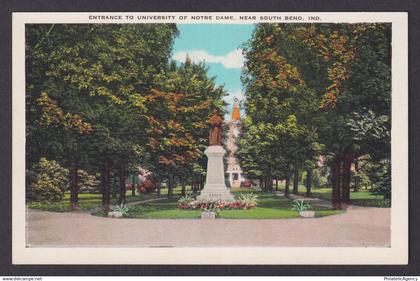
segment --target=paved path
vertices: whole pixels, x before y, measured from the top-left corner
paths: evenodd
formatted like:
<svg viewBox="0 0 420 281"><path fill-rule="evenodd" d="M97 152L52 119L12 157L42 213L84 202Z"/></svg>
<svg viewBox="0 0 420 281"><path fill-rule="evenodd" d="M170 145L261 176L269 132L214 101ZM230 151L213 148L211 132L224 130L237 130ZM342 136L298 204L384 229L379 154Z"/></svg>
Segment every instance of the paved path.
<svg viewBox="0 0 420 281"><path fill-rule="evenodd" d="M72 247L77 246L84 247L97 246L110 247L114 246L125 247L181 247L220 246L226 247L247 246L277 246L281 247L290 246L376 246L381 247L390 245L390 208L372 208L352 206L343 214L319 218L305 219L273 219L259 220L227 219L206 220L194 219L121 219L106 218L93 216L87 213L57 213L28 209L27 237L29 246L36 247L46 247L51 246Z"/></svg>
<svg viewBox="0 0 420 281"><path fill-rule="evenodd" d="M328 208L332 208L332 201L328 200L326 200L314 197L308 197L300 195L289 194L289 198L294 199L303 200L311 205L319 206Z"/></svg>

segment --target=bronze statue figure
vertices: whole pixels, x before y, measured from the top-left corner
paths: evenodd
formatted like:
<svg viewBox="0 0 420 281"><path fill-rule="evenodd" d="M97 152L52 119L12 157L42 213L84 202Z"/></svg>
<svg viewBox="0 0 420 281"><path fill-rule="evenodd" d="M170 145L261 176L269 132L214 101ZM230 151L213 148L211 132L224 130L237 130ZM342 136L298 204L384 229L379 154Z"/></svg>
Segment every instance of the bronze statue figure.
<svg viewBox="0 0 420 281"><path fill-rule="evenodd" d="M212 115L209 120L211 125L210 136L210 146L215 145L222 145L222 128L223 120L219 115L218 109L214 109Z"/></svg>

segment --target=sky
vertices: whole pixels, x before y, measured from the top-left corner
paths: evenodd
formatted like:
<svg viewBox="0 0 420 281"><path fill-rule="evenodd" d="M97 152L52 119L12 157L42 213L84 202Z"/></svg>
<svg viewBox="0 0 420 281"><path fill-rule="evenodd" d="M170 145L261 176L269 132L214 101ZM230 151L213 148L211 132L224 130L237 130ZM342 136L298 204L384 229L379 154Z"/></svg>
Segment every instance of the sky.
<svg viewBox="0 0 420 281"><path fill-rule="evenodd" d="M217 85L223 85L230 95L224 99L230 104L232 104L233 98L236 97L241 100L243 99L242 88L240 77L244 59L240 49L241 45L251 37L254 25L242 24L178 24L177 26L180 32L179 36L175 40L172 59L184 63L187 53L193 62L197 62L204 61L209 68L208 75L211 77L216 77L215 81ZM231 110L231 106L227 109Z"/></svg>

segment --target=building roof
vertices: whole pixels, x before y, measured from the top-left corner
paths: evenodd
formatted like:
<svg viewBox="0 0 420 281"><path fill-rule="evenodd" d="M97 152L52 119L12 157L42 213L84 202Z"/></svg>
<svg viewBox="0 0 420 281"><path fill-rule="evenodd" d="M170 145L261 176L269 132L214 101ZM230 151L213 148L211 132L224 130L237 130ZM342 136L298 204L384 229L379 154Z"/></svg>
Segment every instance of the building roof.
<svg viewBox="0 0 420 281"><path fill-rule="evenodd" d="M240 111L238 102L234 102L233 110L232 112L231 119L234 121L239 121L240 119Z"/></svg>

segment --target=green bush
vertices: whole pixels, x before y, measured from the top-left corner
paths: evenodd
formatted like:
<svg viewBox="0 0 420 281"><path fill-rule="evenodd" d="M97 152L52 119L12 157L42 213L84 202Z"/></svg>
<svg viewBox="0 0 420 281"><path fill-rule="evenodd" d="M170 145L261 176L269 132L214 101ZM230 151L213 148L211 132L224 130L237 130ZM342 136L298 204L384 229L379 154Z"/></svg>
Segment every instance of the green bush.
<svg viewBox="0 0 420 281"><path fill-rule="evenodd" d="M38 163L33 166L31 170L25 172L27 181L26 188L26 197L28 201L43 202L53 202L61 200L68 185L68 171L62 167L54 160L51 161L45 158L41 158Z"/></svg>
<svg viewBox="0 0 420 281"><path fill-rule="evenodd" d="M382 170L378 172L378 179L372 192L372 194L379 195L383 195L385 200L390 200L391 198L391 169L390 162L389 164L385 164Z"/></svg>
<svg viewBox="0 0 420 281"><path fill-rule="evenodd" d="M195 200L194 198L188 195L184 196L183 196L178 200L179 206L180 208L185 209L189 207L189 204Z"/></svg>
<svg viewBox="0 0 420 281"><path fill-rule="evenodd" d="M78 188L79 188L78 192L81 193L91 193L95 194L100 192L99 187L100 182L95 175L91 175L87 172L83 170L79 170L78 173Z"/></svg>
<svg viewBox="0 0 420 281"><path fill-rule="evenodd" d="M246 209L251 208L252 208L258 205L258 196L252 193L248 193L244 194L241 193L239 197L239 201L244 205Z"/></svg>
<svg viewBox="0 0 420 281"><path fill-rule="evenodd" d="M357 190L368 187L369 186L372 184L370 181L368 176L362 171L356 172L357 171L352 171L352 175L351 180L352 178L351 187L354 190L356 186L356 190Z"/></svg>
<svg viewBox="0 0 420 281"><path fill-rule="evenodd" d="M119 204L121 205L116 205L113 209L114 212L119 212L124 216L122 217L127 217L129 216L130 208L124 205L124 203Z"/></svg>
<svg viewBox="0 0 420 281"><path fill-rule="evenodd" d="M364 165L363 169L366 174L369 178L369 180L373 183L373 187L372 194L379 195L383 195L385 199L391 199L391 164L390 160L383 160L381 161L371 161Z"/></svg>
<svg viewBox="0 0 420 281"><path fill-rule="evenodd" d="M303 201L305 200L294 200L292 204L292 209L290 210L299 212L306 211L310 210L312 208L311 205L305 202Z"/></svg>

